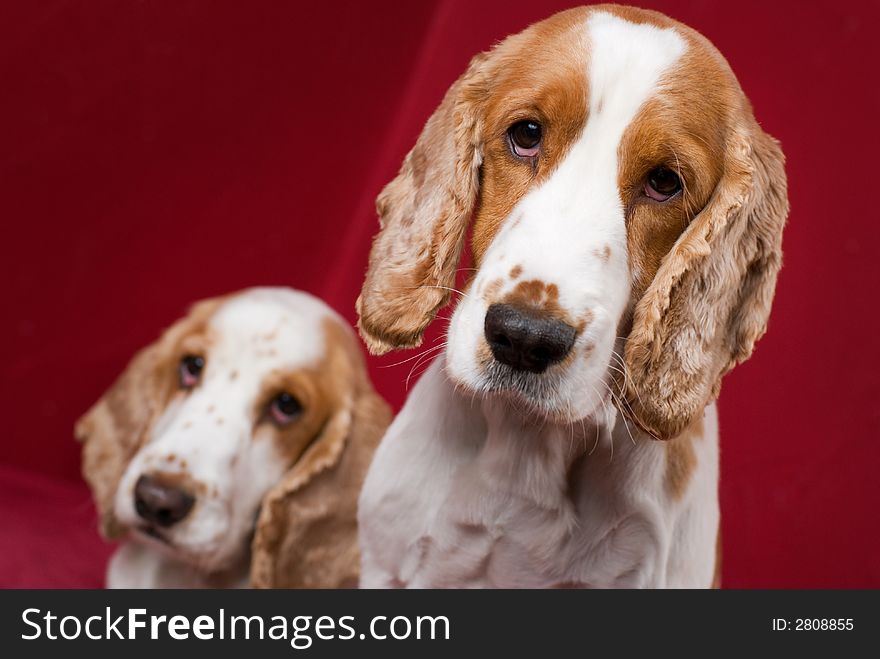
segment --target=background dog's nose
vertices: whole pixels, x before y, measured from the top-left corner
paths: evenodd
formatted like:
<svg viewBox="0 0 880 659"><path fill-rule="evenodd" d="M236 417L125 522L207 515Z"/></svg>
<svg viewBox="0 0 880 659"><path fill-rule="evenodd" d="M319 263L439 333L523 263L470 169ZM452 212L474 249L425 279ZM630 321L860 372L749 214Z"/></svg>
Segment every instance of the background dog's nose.
<svg viewBox="0 0 880 659"><path fill-rule="evenodd" d="M144 475L139 478L135 486L134 494L136 511L138 515L147 521L162 527L170 527L185 518L195 503L195 498L190 494L182 489L164 484L157 478Z"/></svg>
<svg viewBox="0 0 880 659"><path fill-rule="evenodd" d="M524 370L540 374L550 365L561 360L569 353L575 342L576 330L563 321L508 304L494 304L489 307L485 318L484 331L486 339L496 360L518 370Z"/></svg>

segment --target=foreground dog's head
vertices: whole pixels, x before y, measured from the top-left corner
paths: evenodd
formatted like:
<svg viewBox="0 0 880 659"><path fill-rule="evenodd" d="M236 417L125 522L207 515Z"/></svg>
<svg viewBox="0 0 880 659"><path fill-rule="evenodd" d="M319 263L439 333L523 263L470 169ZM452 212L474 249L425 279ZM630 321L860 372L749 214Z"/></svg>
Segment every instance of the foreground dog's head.
<svg viewBox="0 0 880 659"><path fill-rule="evenodd" d="M474 391L514 396L548 418L569 421L596 413L606 399L612 379L624 394L621 408L645 430L662 439L677 435L718 391L722 374L747 357L766 326L781 258L781 234L788 207L782 154L776 142L762 131L725 59L700 34L655 12L611 6L569 10L535 25L474 59L428 122L397 176L380 195L377 205L383 228L373 244L369 270L358 305L361 332L373 353L419 344L423 331L449 298L469 220L473 217L473 256L477 271L450 322L447 353L448 373L457 384Z"/></svg>
<svg viewBox="0 0 880 659"><path fill-rule="evenodd" d="M388 422L388 410L371 388L354 335L326 305L309 295L285 289L264 288L199 303L155 343L137 354L118 381L77 425L77 436L84 441L83 471L94 492L105 534L113 538L126 533L206 572L224 570L247 558L253 536L252 579L255 585L335 586L356 577L357 561L355 507L360 484L374 447Z"/></svg>

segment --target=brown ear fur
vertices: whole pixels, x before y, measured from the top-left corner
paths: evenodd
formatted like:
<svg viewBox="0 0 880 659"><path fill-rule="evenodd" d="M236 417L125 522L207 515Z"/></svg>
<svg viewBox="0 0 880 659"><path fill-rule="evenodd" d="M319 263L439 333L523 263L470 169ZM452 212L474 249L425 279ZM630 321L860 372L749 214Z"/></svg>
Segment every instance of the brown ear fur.
<svg viewBox="0 0 880 659"><path fill-rule="evenodd" d="M724 173L709 203L687 228L663 262L650 286L635 308L633 327L626 343L625 358L630 377L625 388L634 422L659 439L675 437L719 393L721 376L750 356L755 343L765 332L782 255L781 239L788 208L784 157L778 143L761 130L750 115L732 130Z"/></svg>
<svg viewBox="0 0 880 659"><path fill-rule="evenodd" d="M84 443L82 454L82 473L91 488L100 518L100 530L109 540L119 536L125 531L117 524L113 511L117 487L126 467L143 440L157 411L156 406L159 399L158 384L154 376L158 347L154 344L138 352L124 372L103 396L75 425L75 437Z"/></svg>
<svg viewBox="0 0 880 659"><path fill-rule="evenodd" d="M138 352L118 379L92 407L76 422L74 432L76 438L84 443L82 455L82 473L91 488L100 518L100 528L103 535L110 539L120 536L124 531L117 522L113 513L114 501L118 484L130 460L146 439L155 420L161 412L172 390L173 383L163 368L165 361L173 356L172 351L182 336L197 329L200 324L204 324L221 302L221 298L204 301L194 305L188 316L174 324L156 342Z"/></svg>
<svg viewBox="0 0 880 659"><path fill-rule="evenodd" d="M481 54L473 58L467 70L448 90L443 101L427 122L416 144L406 157L398 175L386 186L377 199L381 230L373 241L365 283L356 305L359 316L358 327L371 353L380 354L393 349L418 346L426 327L449 299L469 220L477 198L481 157L480 102L485 96L481 72L488 55Z"/></svg>
<svg viewBox="0 0 880 659"><path fill-rule="evenodd" d="M348 351L346 364L340 359L330 364L330 369L339 369L341 376L337 381L349 383L349 388L338 402L337 408L328 419L318 437L282 479L264 498L252 545L251 586L266 588L324 588L357 587L359 573L359 553L357 529L357 498L373 453L391 419L390 407L375 393L368 379L363 358L352 337L347 340L356 353Z"/></svg>

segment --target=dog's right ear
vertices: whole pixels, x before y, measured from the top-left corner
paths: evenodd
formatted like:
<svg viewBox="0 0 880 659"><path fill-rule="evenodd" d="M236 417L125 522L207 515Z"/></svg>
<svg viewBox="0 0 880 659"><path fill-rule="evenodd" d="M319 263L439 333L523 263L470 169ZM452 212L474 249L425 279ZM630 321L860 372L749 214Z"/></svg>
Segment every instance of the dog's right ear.
<svg viewBox="0 0 880 659"><path fill-rule="evenodd" d="M371 353L381 354L393 349L418 346L426 327L449 300L469 220L477 198L479 174L482 157L481 112L487 93L484 70L489 54L480 54L473 58L467 70L448 90L443 101L427 122L415 145L406 157L396 178L386 186L376 201L381 230L373 241L366 278L357 305L359 330Z"/></svg>
<svg viewBox="0 0 880 659"><path fill-rule="evenodd" d="M100 516L100 530L107 539L117 538L125 532L114 516L114 502L119 482L129 462L146 439L153 423L176 388L177 357L175 349L185 335L204 330L206 322L225 298L215 298L196 303L188 315L171 326L154 343L138 352L115 382L93 406L75 423L74 436L84 444L82 452L82 473L90 487Z"/></svg>
<svg viewBox="0 0 880 659"><path fill-rule="evenodd" d="M123 373L99 400L76 423L74 432L77 439L84 443L82 454L82 474L91 488L100 518L100 530L107 539L119 537L124 531L114 516L114 501L118 484L130 460L142 442L157 408L159 383L156 377L159 345L154 344L137 353Z"/></svg>

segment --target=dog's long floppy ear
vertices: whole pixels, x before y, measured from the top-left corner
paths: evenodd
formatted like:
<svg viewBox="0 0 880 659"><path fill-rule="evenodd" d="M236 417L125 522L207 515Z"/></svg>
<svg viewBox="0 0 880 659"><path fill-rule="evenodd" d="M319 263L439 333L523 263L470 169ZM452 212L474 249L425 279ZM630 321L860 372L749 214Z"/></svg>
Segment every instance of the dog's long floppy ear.
<svg viewBox="0 0 880 659"><path fill-rule="evenodd" d="M469 220L477 198L479 173L482 158L481 111L486 95L484 68L491 54L478 54L471 62L467 70L448 90L443 101L427 122L415 145L405 158L399 173L381 192L376 203L381 229L373 242L365 281L356 305L359 316L358 328L371 353L381 354L393 349L419 346L424 330L449 299Z"/></svg>
<svg viewBox="0 0 880 659"><path fill-rule="evenodd" d="M360 350L351 334L346 340L352 348L325 368L337 371L337 380L349 385L339 398L318 436L284 477L264 498L252 545L250 584L258 588L336 588L357 587L360 563L357 529L357 499L373 453L391 419L391 410L372 388Z"/></svg>
<svg viewBox="0 0 880 659"><path fill-rule="evenodd" d="M160 397L160 384L156 376L156 366L160 350L158 344L153 344L137 353L123 373L101 398L77 421L74 432L77 439L84 443L82 454L82 474L91 488L100 518L100 530L105 537L112 539L121 535L124 531L117 522L113 512L115 495L120 480L129 462L141 444L155 414Z"/></svg>
<svg viewBox="0 0 880 659"><path fill-rule="evenodd" d="M675 437L718 395L722 376L751 355L755 343L765 332L782 257L781 240L789 207L783 154L777 142L762 131L749 112L748 116L732 127L722 177L708 204L690 224L665 259L641 300L636 305L632 329L626 343L625 358L630 377L626 386L626 396L634 422L659 439Z"/></svg>
<svg viewBox="0 0 880 659"><path fill-rule="evenodd" d="M197 303L186 317L168 328L156 342L138 352L115 382L91 408L75 423L74 436L84 444L82 452L82 473L92 491L99 515L101 533L110 540L125 532L114 517L114 500L119 482L129 462L145 440L154 421L161 412L174 384L175 371L169 374L163 367L181 336L194 330L210 316L222 300L218 298Z"/></svg>

